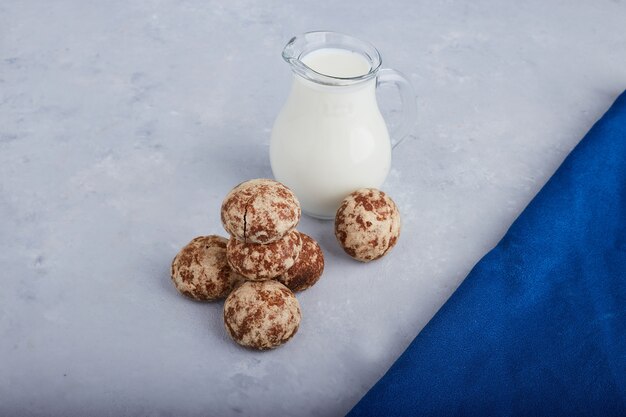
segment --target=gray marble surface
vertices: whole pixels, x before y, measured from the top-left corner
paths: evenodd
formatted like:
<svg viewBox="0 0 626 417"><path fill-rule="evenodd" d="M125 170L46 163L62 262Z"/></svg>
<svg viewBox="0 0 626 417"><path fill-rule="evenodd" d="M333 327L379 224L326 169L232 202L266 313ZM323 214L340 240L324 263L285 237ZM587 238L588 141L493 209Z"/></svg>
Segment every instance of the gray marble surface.
<svg viewBox="0 0 626 417"><path fill-rule="evenodd" d="M0 415L173 415L328 416L344 414L381 376L460 283L474 264L495 244L576 143L626 85L626 3L622 1L397 1L222 2L193 0L75 1L1 0L0 5ZM219 205L230 187L245 179L269 176L268 143L272 122L287 95L291 74L279 55L284 44L294 34L319 28L343 31L371 41L381 50L385 64L409 75L418 94L419 114L414 134L394 151L393 169L384 187L400 206L405 225L397 248L383 260L366 265L352 261L336 246L331 223L304 218L299 228L319 240L326 254L327 270L319 284L298 296L304 313L300 332L290 343L274 351L254 352L240 348L228 339L222 326L221 305L190 302L177 294L169 281L168 266L178 249L197 234L224 233L219 222ZM380 100L392 124L398 104L393 91L381 91Z"/></svg>

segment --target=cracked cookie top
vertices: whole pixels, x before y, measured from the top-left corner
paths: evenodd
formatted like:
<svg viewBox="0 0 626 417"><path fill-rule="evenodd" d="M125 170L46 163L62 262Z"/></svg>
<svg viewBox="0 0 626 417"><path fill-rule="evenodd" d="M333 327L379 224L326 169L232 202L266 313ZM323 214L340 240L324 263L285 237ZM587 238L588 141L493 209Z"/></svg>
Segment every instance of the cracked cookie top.
<svg viewBox="0 0 626 417"><path fill-rule="evenodd" d="M224 228L231 236L245 243L267 244L278 240L294 229L300 220L301 210L298 199L291 190L279 182L268 179L254 179L242 183L233 188L223 201L221 209L221 220Z"/></svg>

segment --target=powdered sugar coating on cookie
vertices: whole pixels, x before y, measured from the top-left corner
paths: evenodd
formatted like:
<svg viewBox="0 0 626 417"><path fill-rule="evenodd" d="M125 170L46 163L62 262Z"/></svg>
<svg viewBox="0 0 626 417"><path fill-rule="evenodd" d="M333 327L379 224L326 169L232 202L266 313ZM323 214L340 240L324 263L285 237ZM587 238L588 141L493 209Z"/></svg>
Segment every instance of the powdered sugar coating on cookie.
<svg viewBox="0 0 626 417"><path fill-rule="evenodd" d="M353 192L343 200L337 212L335 220L335 234L342 248L353 258L365 262L377 259L385 255L396 243L400 234L401 223L399 210L393 200L382 191L371 188L365 188Z"/></svg>
<svg viewBox="0 0 626 417"><path fill-rule="evenodd" d="M267 244L263 244L245 243L234 238L230 239L227 245L227 256L228 262L232 269L249 279L257 281L271 279L282 274L294 265L300 253L302 246L302 240L299 233L294 230L281 239L277 241Z"/></svg>
<svg viewBox="0 0 626 417"><path fill-rule="evenodd" d="M171 278L175 286L180 293L196 300L207 301L225 298L235 286L244 281L244 278L232 270L227 262L226 253L227 239L219 236L212 235L196 237L175 256L171 265Z"/></svg>
<svg viewBox="0 0 626 417"><path fill-rule="evenodd" d="M273 242L281 238L296 227L301 217L301 210L299 202L294 193L288 188L279 182L268 179L253 179L238 185L227 195L222 204L221 211L221 220L226 231L232 236L246 243L256 243L265 244Z"/></svg>
<svg viewBox="0 0 626 417"><path fill-rule="evenodd" d="M301 319L301 312L299 304L293 293L282 284L273 280L268 281L256 282L249 281L241 285L229 295L224 304L224 323L227 331L231 338L242 346L263 350L274 348L286 342L297 332Z"/></svg>
<svg viewBox="0 0 626 417"><path fill-rule="evenodd" d="M288 270L277 278L281 282L293 291L302 291L309 288L317 282L323 273L324 267L324 256L320 247L314 239L303 233L299 232L302 242L302 248L298 257L294 265Z"/></svg>

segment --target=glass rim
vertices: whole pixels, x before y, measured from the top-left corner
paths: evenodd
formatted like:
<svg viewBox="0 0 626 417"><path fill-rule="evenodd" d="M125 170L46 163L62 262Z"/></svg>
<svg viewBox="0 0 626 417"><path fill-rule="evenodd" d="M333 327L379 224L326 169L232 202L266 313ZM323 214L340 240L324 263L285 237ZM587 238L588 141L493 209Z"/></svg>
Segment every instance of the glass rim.
<svg viewBox="0 0 626 417"><path fill-rule="evenodd" d="M291 66L293 72L310 81L320 84L334 86L343 86L357 84L375 78L382 64L382 58L379 52L371 43L343 33L331 31L311 31L292 37L284 48L282 54L283 59ZM369 71L364 74L352 77L339 77L317 72L302 61L303 57L317 50L325 48L341 49L357 53L367 60L370 65Z"/></svg>

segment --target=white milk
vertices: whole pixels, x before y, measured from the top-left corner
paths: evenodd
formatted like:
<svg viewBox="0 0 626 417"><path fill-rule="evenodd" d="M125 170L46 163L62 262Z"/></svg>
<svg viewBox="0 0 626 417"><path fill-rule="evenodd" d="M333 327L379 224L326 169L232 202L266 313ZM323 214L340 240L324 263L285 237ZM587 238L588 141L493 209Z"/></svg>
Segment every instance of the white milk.
<svg viewBox="0 0 626 417"><path fill-rule="evenodd" d="M321 74L342 78L349 78L363 75L369 73L370 66L367 60L359 54L344 50L332 48L325 48L309 53L300 60L311 69Z"/></svg>
<svg viewBox="0 0 626 417"><path fill-rule="evenodd" d="M277 118L273 129L270 150L270 159L275 179L284 183L295 192L307 214L323 218L333 218L342 199L354 190L364 187L380 187L389 172L391 157L391 148L387 128L378 108L375 95L376 78L350 86L329 86L315 83L295 74L292 89L286 104ZM370 69L369 63L361 55L344 50L325 48L306 55L301 62L318 73L335 77L347 78L367 74Z"/></svg>

